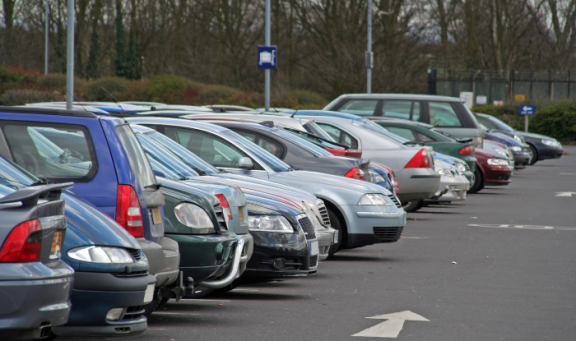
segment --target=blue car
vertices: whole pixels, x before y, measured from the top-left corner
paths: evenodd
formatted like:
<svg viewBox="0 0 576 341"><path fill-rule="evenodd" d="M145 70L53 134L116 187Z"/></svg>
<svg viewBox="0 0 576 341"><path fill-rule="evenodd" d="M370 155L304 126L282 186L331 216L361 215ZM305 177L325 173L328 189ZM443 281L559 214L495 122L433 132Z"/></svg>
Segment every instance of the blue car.
<svg viewBox="0 0 576 341"><path fill-rule="evenodd" d="M178 280L180 256L177 242L164 236L163 213L164 197L143 151L131 128L124 119L98 115L84 111L63 110L28 107L0 107L0 154L40 178L56 183L74 181L74 192L114 219L137 240L149 261L149 272L156 277L156 288L153 302L147 306L147 314L151 313L164 297L178 297L185 289Z"/></svg>
<svg viewBox="0 0 576 341"><path fill-rule="evenodd" d="M60 326L54 325L51 331L54 336L93 336L135 335L145 331L147 327L144 306L152 301L156 279L148 273L148 262L138 242L114 221L85 200L70 192L66 192L61 195L66 204L65 214L67 229L61 249L61 259L75 270L74 280L70 298L72 306L67 323ZM43 182L0 156L0 178L8 178L13 187L34 189L36 185Z"/></svg>
<svg viewBox="0 0 576 341"><path fill-rule="evenodd" d="M497 142L507 146L510 150L514 158L514 169L523 169L529 164L530 160L533 157L531 148L526 144L512 137L502 133L495 130L491 130L486 128L485 131L485 140Z"/></svg>

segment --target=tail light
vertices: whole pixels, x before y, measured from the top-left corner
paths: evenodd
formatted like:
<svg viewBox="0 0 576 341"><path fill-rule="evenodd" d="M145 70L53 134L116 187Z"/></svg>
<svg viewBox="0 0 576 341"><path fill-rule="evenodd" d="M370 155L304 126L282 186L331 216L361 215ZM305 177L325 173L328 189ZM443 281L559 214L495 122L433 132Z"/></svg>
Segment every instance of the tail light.
<svg viewBox="0 0 576 341"><path fill-rule="evenodd" d="M116 211L116 221L130 233L134 238L144 238L144 229L141 209L136 192L132 186L126 185L119 185L118 187Z"/></svg>
<svg viewBox="0 0 576 341"><path fill-rule="evenodd" d="M459 151L459 155L472 155L474 152L475 148L472 146L466 146Z"/></svg>
<svg viewBox="0 0 576 341"><path fill-rule="evenodd" d="M431 167L429 158L427 153L425 149L421 149L408 163L405 167L406 168L429 168Z"/></svg>
<svg viewBox="0 0 576 341"><path fill-rule="evenodd" d="M347 156L346 151L345 149L327 149L325 150L336 156Z"/></svg>
<svg viewBox="0 0 576 341"><path fill-rule="evenodd" d="M6 239L0 250L0 263L27 262L40 262L42 236L42 232L40 222L37 220L30 220L21 223L12 230Z"/></svg>
<svg viewBox="0 0 576 341"><path fill-rule="evenodd" d="M345 156L357 158L360 158L362 155L362 150L355 150L349 149L345 151Z"/></svg>
<svg viewBox="0 0 576 341"><path fill-rule="evenodd" d="M228 216L228 220L233 220L230 207L228 202L227 201L227 200L223 194L217 194L216 196L220 202L220 205L223 209L224 214Z"/></svg>
<svg viewBox="0 0 576 341"><path fill-rule="evenodd" d="M384 168L390 173L392 181L391 182L392 186L395 187L396 191L396 195L397 194L400 192L399 185L395 177L395 175L391 168L390 168L387 166L379 164Z"/></svg>
<svg viewBox="0 0 576 341"><path fill-rule="evenodd" d="M345 176L345 177L350 178L361 180L365 180L364 175L364 173L361 169L357 168L352 168Z"/></svg>

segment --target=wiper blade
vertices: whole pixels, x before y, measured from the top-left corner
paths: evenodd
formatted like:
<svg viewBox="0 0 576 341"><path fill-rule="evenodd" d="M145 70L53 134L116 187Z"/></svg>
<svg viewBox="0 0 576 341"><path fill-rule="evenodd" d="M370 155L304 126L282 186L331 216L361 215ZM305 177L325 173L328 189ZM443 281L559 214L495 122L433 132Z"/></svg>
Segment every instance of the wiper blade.
<svg viewBox="0 0 576 341"><path fill-rule="evenodd" d="M423 146L424 144L422 142L413 140L411 141L407 141L401 144L406 145L419 145Z"/></svg>

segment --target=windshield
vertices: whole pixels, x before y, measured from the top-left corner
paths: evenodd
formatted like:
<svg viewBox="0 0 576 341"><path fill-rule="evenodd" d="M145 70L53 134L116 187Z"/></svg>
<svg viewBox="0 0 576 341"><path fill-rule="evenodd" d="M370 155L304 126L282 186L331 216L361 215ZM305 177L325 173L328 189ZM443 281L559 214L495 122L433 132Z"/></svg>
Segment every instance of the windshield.
<svg viewBox="0 0 576 341"><path fill-rule="evenodd" d="M514 129L502 121L495 117L490 117L490 120L501 129L508 132L513 132L514 130Z"/></svg>
<svg viewBox="0 0 576 341"><path fill-rule="evenodd" d="M144 133L145 136L163 146L169 153L194 170L198 173L205 173L209 175L219 174L217 169L177 142L162 134L156 131L151 131Z"/></svg>
<svg viewBox="0 0 576 341"><path fill-rule="evenodd" d="M333 155L324 149L298 136L283 129L276 129L272 132L286 139L300 147L304 149L318 157L329 157Z"/></svg>
<svg viewBox="0 0 576 341"><path fill-rule="evenodd" d="M292 170L290 166L279 159L264 149L239 135L229 130L221 132L221 134L232 140L242 147L256 156L259 160L262 163L276 172L284 172Z"/></svg>
<svg viewBox="0 0 576 341"><path fill-rule="evenodd" d="M156 185L156 180L150 165L146 156L142 149L140 144L134 134L129 125L125 124L116 127L116 131L120 141L126 153L132 170L142 190Z"/></svg>
<svg viewBox="0 0 576 341"><path fill-rule="evenodd" d="M8 160L7 160L0 156L0 185L1 185L17 190L26 187L31 186L36 180L33 176L17 165Z"/></svg>
<svg viewBox="0 0 576 341"><path fill-rule="evenodd" d="M152 167L155 171L155 164L152 164L152 160L158 163L163 167L168 169L173 173L179 175L175 178L182 180L200 175L174 156L165 148L141 133L137 133L136 135L142 146L152 165ZM162 173L166 173L164 170Z"/></svg>

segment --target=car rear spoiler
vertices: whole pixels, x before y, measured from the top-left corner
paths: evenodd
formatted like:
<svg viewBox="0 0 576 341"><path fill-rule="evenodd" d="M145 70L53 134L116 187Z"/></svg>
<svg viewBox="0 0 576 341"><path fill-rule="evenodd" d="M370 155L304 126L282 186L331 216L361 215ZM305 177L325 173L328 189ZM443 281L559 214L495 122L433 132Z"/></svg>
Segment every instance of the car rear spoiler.
<svg viewBox="0 0 576 341"><path fill-rule="evenodd" d="M456 138L456 141L462 143L468 143L473 141L473 138Z"/></svg>
<svg viewBox="0 0 576 341"><path fill-rule="evenodd" d="M22 202L22 206L35 206L40 198L52 200L59 200L62 190L72 187L75 184L72 182L68 182L66 183L54 184L35 186L27 187L0 198L0 204L4 204Z"/></svg>

